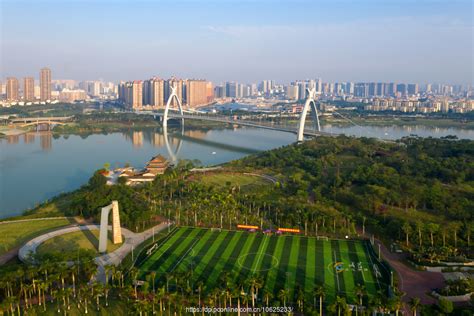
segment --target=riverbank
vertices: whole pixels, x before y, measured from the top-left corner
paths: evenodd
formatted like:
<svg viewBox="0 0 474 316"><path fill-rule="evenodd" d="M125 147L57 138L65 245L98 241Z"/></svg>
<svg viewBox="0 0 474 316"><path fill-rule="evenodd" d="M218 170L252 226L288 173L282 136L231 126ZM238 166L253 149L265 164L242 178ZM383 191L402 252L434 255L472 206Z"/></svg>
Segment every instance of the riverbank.
<svg viewBox="0 0 474 316"><path fill-rule="evenodd" d="M425 117L416 117L400 116L396 117L392 116L365 116L357 117L349 117L355 123L362 126L422 126L436 128L451 128L470 129L474 129L474 120L466 120L445 118ZM326 116L321 120L324 122L343 125L352 125L352 123L343 118L331 117Z"/></svg>

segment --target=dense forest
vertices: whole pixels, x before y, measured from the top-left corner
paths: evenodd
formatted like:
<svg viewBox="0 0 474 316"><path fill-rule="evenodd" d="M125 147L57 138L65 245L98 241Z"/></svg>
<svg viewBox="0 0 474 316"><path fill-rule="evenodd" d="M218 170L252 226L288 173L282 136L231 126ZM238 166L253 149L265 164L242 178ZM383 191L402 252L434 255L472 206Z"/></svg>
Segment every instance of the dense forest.
<svg viewBox="0 0 474 316"><path fill-rule="evenodd" d="M457 247L468 249L473 228L474 210L474 142L467 140L460 140L450 137L441 139L410 137L404 138L397 142L380 142L372 139L341 136L337 138L320 137L315 140L266 152L234 162L233 165L246 168L270 170L281 175L284 183L283 190L286 196L299 197L309 205L320 205L323 214L332 207L349 218L356 218L359 225L366 221L372 231L383 236L398 236L408 247L414 242L421 252L439 250L443 252L451 250L453 255L460 251ZM455 246L447 249L448 245Z"/></svg>

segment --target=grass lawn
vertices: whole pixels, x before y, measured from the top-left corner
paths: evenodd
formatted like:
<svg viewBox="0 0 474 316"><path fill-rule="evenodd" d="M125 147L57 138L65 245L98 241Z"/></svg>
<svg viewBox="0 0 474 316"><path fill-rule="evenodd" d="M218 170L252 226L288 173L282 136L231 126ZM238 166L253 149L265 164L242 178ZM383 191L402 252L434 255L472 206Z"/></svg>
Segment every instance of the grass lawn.
<svg viewBox="0 0 474 316"><path fill-rule="evenodd" d="M257 176L242 174L243 173L220 172L214 173L206 173L202 175L196 176L196 180L200 181L202 183L219 187L225 187L230 184L230 186L240 186L242 190L252 190L257 187L266 186L272 184L269 181Z"/></svg>
<svg viewBox="0 0 474 316"><path fill-rule="evenodd" d="M40 218L53 217L64 217L65 211L69 209L71 201L70 201L73 196L71 193L68 193L58 197L50 201L45 202L39 205L32 209L25 212L25 214L4 219L0 220L0 222L3 221L19 220Z"/></svg>
<svg viewBox="0 0 474 316"><path fill-rule="evenodd" d="M42 220L11 223L0 224L0 255L1 255L10 250L21 245L31 239L53 229L71 224L71 221L67 219L55 219L53 220Z"/></svg>
<svg viewBox="0 0 474 316"><path fill-rule="evenodd" d="M203 282L208 292L221 285L221 277L224 272L228 273L234 284L244 283L250 277L254 275L261 277L264 282L263 289L272 293L275 298L281 289L288 289L291 302L295 303L296 289L301 288L309 300L313 299L312 292L315 284L324 284L326 291L326 302L332 302L338 293L345 294L349 303L355 303L357 298L353 290L357 284L365 285L369 296L376 294L378 290L387 290L388 273L373 254L369 242L357 240L320 240L316 238L293 235L265 235L259 232L251 233L240 231L220 231L201 228L182 227L174 230L164 239L158 242L158 247L150 256L138 264L139 278L144 280L147 274L153 271L157 272L157 283L165 284L165 275L192 270L191 284Z"/></svg>
<svg viewBox="0 0 474 316"><path fill-rule="evenodd" d="M48 240L43 243L36 249L39 254L44 254L50 252L60 252L64 253L73 252L77 249L81 248L82 249L92 250L98 253L99 235L99 230L83 230L74 232L55 237ZM123 243L114 245L111 240L111 232L109 232L107 248L108 252L112 252L124 244Z"/></svg>

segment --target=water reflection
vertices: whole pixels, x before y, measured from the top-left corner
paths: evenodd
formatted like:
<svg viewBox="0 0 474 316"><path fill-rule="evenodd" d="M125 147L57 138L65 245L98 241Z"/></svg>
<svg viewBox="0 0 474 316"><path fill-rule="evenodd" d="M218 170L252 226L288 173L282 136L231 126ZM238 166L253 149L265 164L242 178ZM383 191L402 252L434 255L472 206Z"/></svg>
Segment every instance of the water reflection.
<svg viewBox="0 0 474 316"><path fill-rule="evenodd" d="M44 151L48 151L52 149L52 133L50 132L38 132L38 133L40 137L41 149Z"/></svg>

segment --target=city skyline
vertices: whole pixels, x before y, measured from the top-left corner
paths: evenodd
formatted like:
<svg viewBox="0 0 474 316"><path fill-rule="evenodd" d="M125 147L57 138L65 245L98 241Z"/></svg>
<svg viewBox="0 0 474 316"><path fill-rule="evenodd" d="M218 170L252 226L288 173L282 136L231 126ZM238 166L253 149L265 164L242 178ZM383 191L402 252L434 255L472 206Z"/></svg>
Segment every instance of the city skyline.
<svg viewBox="0 0 474 316"><path fill-rule="evenodd" d="M354 2L344 1L279 1L275 2L229 1L224 2L206 1L151 2L139 1L132 6L126 1L81 2L67 1L59 7L56 1L7 1L2 2L3 29L2 64L4 77L30 77L32 69L48 65L55 73L55 78L89 80L96 78L113 81L152 77L159 73L162 77L205 78L214 82L234 81L255 82L268 78L281 82L289 82L298 78L323 78L328 81L357 82L399 82L473 84L472 37L472 3L468 1L386 1L382 4L371 0ZM88 18L86 23L80 18L86 10ZM21 17L25 22L21 24L15 22ZM41 29L35 26L41 22Z"/></svg>

